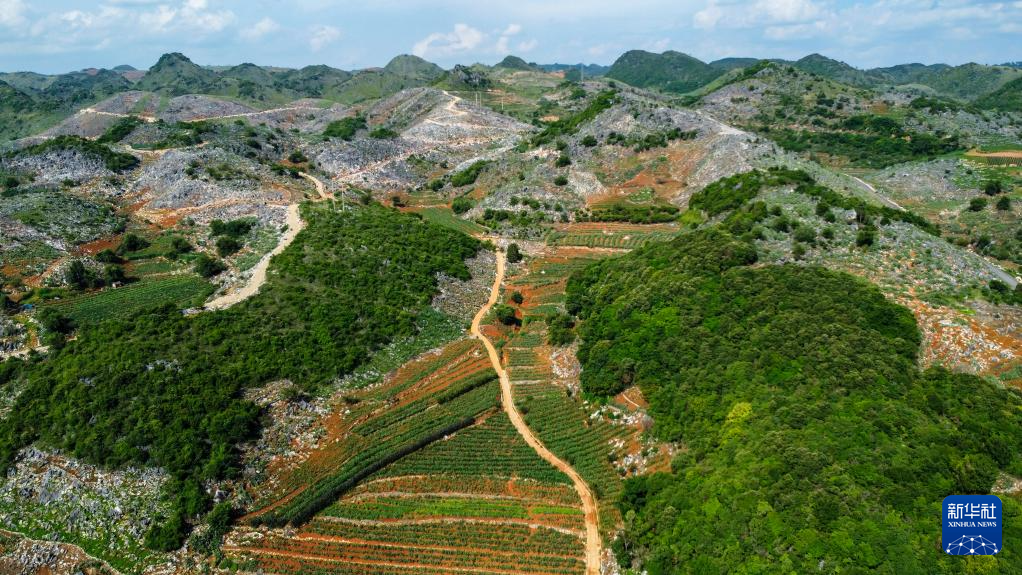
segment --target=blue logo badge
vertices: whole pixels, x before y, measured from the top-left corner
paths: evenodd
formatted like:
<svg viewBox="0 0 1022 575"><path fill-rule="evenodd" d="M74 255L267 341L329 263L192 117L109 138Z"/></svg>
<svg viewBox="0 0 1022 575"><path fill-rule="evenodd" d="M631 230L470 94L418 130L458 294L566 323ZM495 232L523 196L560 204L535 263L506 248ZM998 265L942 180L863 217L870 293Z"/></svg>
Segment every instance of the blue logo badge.
<svg viewBox="0 0 1022 575"><path fill-rule="evenodd" d="M996 495L951 495L943 500L942 549L949 555L994 555L1002 550L1002 531L1003 519L1001 501Z"/></svg>

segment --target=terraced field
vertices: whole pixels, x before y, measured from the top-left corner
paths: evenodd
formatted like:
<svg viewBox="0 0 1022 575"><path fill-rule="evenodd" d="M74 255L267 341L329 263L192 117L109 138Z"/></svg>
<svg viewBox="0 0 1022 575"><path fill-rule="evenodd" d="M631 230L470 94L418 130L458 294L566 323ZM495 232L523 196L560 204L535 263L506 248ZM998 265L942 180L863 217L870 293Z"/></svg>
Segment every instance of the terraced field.
<svg viewBox="0 0 1022 575"><path fill-rule="evenodd" d="M508 340L503 348L504 360L512 380L515 400L528 425L549 449L574 467L587 482L600 500L601 531L610 532L620 520L614 503L621 491L620 475L612 461L615 444L634 443L637 435L636 428L614 423L601 416L591 416L592 409L584 404L578 396L571 376L560 375L554 368L554 349L547 344L547 326L543 320L548 314L563 310L565 285L571 272L592 263L608 254L577 248L550 247L544 255L534 260L516 277L509 280L507 292L519 291L525 297L520 311L524 321L523 327Z"/></svg>
<svg viewBox="0 0 1022 575"><path fill-rule="evenodd" d="M381 384L349 395L323 423L325 434L318 447L297 465L273 471L277 479L254 493L262 509L246 518L250 524L281 525L287 521L299 529L242 528L231 535L223 550L240 568L271 573L529 573L559 575L584 572L582 506L568 478L544 461L520 437L498 405L496 375L476 340L459 340L403 366Z"/></svg>
<svg viewBox="0 0 1022 575"><path fill-rule="evenodd" d="M651 241L663 241L673 237L678 231L678 227L671 225L657 225L596 223L578 223L559 226L547 235L547 243L552 246L575 246L591 248L632 249L639 247Z"/></svg>

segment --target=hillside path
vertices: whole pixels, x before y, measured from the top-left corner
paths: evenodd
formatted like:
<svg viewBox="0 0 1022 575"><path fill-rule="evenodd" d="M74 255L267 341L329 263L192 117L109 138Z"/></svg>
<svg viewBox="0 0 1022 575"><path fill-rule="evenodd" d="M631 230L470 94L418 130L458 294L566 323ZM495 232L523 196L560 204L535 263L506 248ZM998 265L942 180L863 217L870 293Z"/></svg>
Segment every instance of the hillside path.
<svg viewBox="0 0 1022 575"><path fill-rule="evenodd" d="M207 303L204 308L208 310L219 310L226 309L251 297L257 293L265 283L270 262L273 257L283 252L294 240L306 224L300 215L300 204L295 203L288 206L286 222L287 229L274 249L262 257L253 269L250 277L246 284L239 289L223 295ZM325 186L318 178L303 172L299 174L314 184L319 197L317 201L321 201L332 197L326 190Z"/></svg>
<svg viewBox="0 0 1022 575"><path fill-rule="evenodd" d="M489 311L498 301L505 273L505 254L499 248L496 255L496 274L489 299L485 305L478 311L471 325L471 335L484 345L494 369L498 374L501 387L501 398L502 406L515 428L529 446L535 450L539 456L569 477L582 501L586 531L585 546L586 575L599 575L602 554L597 501L591 489L573 467L548 450L542 442L535 436L522 417L515 404L509 375L502 365L499 354L493 344L481 331L481 323Z"/></svg>

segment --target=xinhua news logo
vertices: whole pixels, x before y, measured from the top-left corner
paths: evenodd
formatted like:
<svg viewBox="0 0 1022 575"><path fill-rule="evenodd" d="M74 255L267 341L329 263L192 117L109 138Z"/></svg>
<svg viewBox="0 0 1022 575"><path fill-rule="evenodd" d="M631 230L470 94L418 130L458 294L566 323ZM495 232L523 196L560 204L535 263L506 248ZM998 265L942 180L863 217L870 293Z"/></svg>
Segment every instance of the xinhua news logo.
<svg viewBox="0 0 1022 575"><path fill-rule="evenodd" d="M996 555L1002 550L1002 530L1003 518L1001 500L995 495L953 495L945 498L943 502L942 549L949 555Z"/></svg>

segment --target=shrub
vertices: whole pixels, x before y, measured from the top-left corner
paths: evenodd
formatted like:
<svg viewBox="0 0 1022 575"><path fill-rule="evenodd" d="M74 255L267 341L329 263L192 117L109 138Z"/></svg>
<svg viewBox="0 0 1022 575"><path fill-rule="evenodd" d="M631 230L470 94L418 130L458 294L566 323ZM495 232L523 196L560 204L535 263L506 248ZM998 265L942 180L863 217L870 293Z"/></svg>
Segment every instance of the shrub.
<svg viewBox="0 0 1022 575"><path fill-rule="evenodd" d="M1011 198L1005 195L999 198L996 204L996 209L1000 211L1007 211L1011 209Z"/></svg>
<svg viewBox="0 0 1022 575"><path fill-rule="evenodd" d="M194 271L201 276L205 278L210 278L219 274L226 270L226 266L219 260L214 259L205 254L200 254L196 259L194 265Z"/></svg>
<svg viewBox="0 0 1022 575"><path fill-rule="evenodd" d="M456 214L460 215L465 213L474 207L475 203L472 199L464 196L453 199L452 206L452 211Z"/></svg>
<svg viewBox="0 0 1022 575"><path fill-rule="evenodd" d="M399 133L389 128L383 127L378 127L370 132L369 137L376 139L394 139L398 137Z"/></svg>
<svg viewBox="0 0 1022 575"><path fill-rule="evenodd" d="M367 125L365 117L357 114L356 116L344 118L340 120L334 121L329 124L323 134L326 138L338 138L346 141L350 141L354 138L358 131L366 129Z"/></svg>
<svg viewBox="0 0 1022 575"><path fill-rule="evenodd" d="M212 236L227 236L237 238L248 234L255 225L255 221L250 218L241 218L225 222L218 219L212 220L210 224L210 232Z"/></svg>
<svg viewBox="0 0 1022 575"><path fill-rule="evenodd" d="M517 243L512 243L508 246L507 251L506 258L509 263L517 263L522 261L523 257L521 253L520 249Z"/></svg>
<svg viewBox="0 0 1022 575"><path fill-rule="evenodd" d="M588 147L594 147L598 145L597 139L592 135L588 135L581 139L581 145Z"/></svg>
<svg viewBox="0 0 1022 575"><path fill-rule="evenodd" d="M474 184L478 178L483 169L487 166L488 162L484 161L477 161L464 170L454 174L450 178L451 185L455 187L461 187Z"/></svg>
<svg viewBox="0 0 1022 575"><path fill-rule="evenodd" d="M568 178L562 175L559 175L554 178L553 183L557 186L562 187L568 185Z"/></svg>
<svg viewBox="0 0 1022 575"><path fill-rule="evenodd" d="M986 195L990 196L994 196L1004 193L1004 188L1003 183L999 180L989 180L984 183L983 191Z"/></svg>
<svg viewBox="0 0 1022 575"><path fill-rule="evenodd" d="M565 167L570 166L572 162L569 155L563 152L557 159L555 163L556 167Z"/></svg>
<svg viewBox="0 0 1022 575"><path fill-rule="evenodd" d="M96 254L95 258L97 262L104 263L120 263L122 260L113 250L109 249L105 249Z"/></svg>
<svg viewBox="0 0 1022 575"><path fill-rule="evenodd" d="M493 308L496 318L503 324L509 326L514 326L520 324L520 321L517 317L515 308L511 306L501 304L503 305L498 305Z"/></svg>
<svg viewBox="0 0 1022 575"><path fill-rule="evenodd" d="M243 247L243 243L231 236L223 236L217 239L216 244L218 254L221 257L227 257L236 253Z"/></svg>
<svg viewBox="0 0 1022 575"><path fill-rule="evenodd" d="M856 246L861 247L866 247L871 246L875 243L876 235L874 228L863 228L858 231L856 238Z"/></svg>
<svg viewBox="0 0 1022 575"><path fill-rule="evenodd" d="M988 204L988 200L983 197L978 197L971 199L967 210L974 212L978 212L982 211L986 208Z"/></svg>

